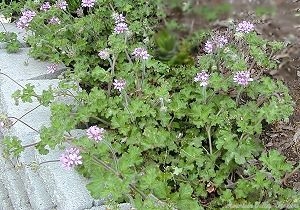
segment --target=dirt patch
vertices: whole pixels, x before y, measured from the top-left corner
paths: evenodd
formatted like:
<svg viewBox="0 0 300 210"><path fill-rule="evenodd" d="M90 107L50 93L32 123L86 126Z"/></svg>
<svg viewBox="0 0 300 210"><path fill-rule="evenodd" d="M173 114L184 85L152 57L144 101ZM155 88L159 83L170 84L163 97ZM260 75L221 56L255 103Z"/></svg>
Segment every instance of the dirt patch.
<svg viewBox="0 0 300 210"><path fill-rule="evenodd" d="M279 69L271 74L274 78L283 80L288 87L289 87L290 93L295 103L294 112L288 123L284 123L280 122L270 126L263 134L267 149L268 148L274 148L276 149L286 156L287 160L295 166L299 165L300 159L300 76L300 31L300 6L300 2L296 1L276 1L276 15L267 19L265 23L261 25L261 31L263 35L268 36L268 38L285 41L287 43L287 47L278 57L280 62ZM299 170L286 180L286 185L300 191L300 172Z"/></svg>

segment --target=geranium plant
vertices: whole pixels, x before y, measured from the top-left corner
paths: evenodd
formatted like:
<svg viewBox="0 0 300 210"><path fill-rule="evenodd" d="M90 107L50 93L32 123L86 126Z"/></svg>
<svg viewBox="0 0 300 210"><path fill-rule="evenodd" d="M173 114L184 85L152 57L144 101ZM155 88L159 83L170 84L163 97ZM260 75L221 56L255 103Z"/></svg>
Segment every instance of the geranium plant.
<svg viewBox="0 0 300 210"><path fill-rule="evenodd" d="M214 31L207 37L205 42L199 40L198 44L201 48L197 57L187 50L196 62L170 63L155 53L160 50L153 37L155 28L164 15L156 14L156 9L162 5L153 1L102 1L83 1L76 15L69 13L67 4L62 7L56 6L63 2L45 2L41 5L30 3L31 10L25 11L19 25L34 32L27 42L32 46L32 56L52 61L54 66L48 68L49 73L56 71L57 63L63 63L68 67L57 89L50 89L40 95L36 94L33 86L29 85L14 94L15 99L27 102L35 98L45 105L51 107L51 126L43 128L40 132L41 141L34 145L41 154L47 154L49 148L54 148L58 145L69 145L60 157L61 165L67 169L75 167L81 174L89 179L88 188L94 198L109 198L117 202L130 202L136 209L193 209L231 207L242 205L254 207L270 207L283 206L296 201L297 197L293 190L282 187L282 177L293 169L277 151L265 151L259 138L265 124L288 119L293 110L293 103L284 84L265 76L264 70L276 68L277 64L272 58L274 54L285 46L280 42L265 40L256 34L254 24L246 21L235 24L228 31ZM14 151L14 155L21 153L20 142L13 138L5 140L7 151ZM53 100L57 95L71 95L74 99L73 104L66 104ZM79 127L85 130L85 135L78 137L66 134ZM76 90L76 94L69 90Z"/></svg>

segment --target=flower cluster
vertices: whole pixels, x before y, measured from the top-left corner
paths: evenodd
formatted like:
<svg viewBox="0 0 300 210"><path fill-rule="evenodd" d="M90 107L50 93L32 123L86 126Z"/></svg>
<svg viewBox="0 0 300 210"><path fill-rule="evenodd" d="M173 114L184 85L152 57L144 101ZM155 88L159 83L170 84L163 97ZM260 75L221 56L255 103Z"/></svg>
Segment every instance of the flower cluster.
<svg viewBox="0 0 300 210"><path fill-rule="evenodd" d="M125 87L126 85L126 81L123 79L119 79L121 80L114 79L113 86L114 84L114 89L115 89L121 92Z"/></svg>
<svg viewBox="0 0 300 210"><path fill-rule="evenodd" d="M82 164L82 156L80 156L80 152L79 149L73 147L69 149L66 149L64 153L60 155L60 161L63 167L68 170L75 166Z"/></svg>
<svg viewBox="0 0 300 210"><path fill-rule="evenodd" d="M52 64L48 66L47 67L47 73L50 73L48 74L56 72L58 69L58 64Z"/></svg>
<svg viewBox="0 0 300 210"><path fill-rule="evenodd" d="M132 57L133 55L135 59L140 59L145 60L149 59L150 55L148 53L146 49L139 47L137 49L136 47L132 53Z"/></svg>
<svg viewBox="0 0 300 210"><path fill-rule="evenodd" d="M122 14L114 13L112 16L115 21L115 25L116 24L114 29L114 33L117 34L121 34L125 33L129 31L127 24L125 22L125 18Z"/></svg>
<svg viewBox="0 0 300 210"><path fill-rule="evenodd" d="M87 7L92 8L94 5L96 1L94 0L82 0L81 6L83 7Z"/></svg>
<svg viewBox="0 0 300 210"><path fill-rule="evenodd" d="M100 128L97 126L91 126L91 127L87 129L86 133L89 139L92 139L96 141L96 142L100 142L103 138L105 131L105 129L101 128Z"/></svg>
<svg viewBox="0 0 300 210"><path fill-rule="evenodd" d="M101 59L105 60L109 59L110 53L108 49L106 48L104 49L100 51L99 51L98 55Z"/></svg>
<svg viewBox="0 0 300 210"><path fill-rule="evenodd" d="M49 24L54 24L52 25L58 24L62 23L61 22L58 17L53 17L49 19Z"/></svg>
<svg viewBox="0 0 300 210"><path fill-rule="evenodd" d="M234 82L235 82L240 85L244 86L248 85L249 82L254 80L253 79L253 78L250 77L250 72L248 71L238 71L240 72L236 72L233 78Z"/></svg>
<svg viewBox="0 0 300 210"><path fill-rule="evenodd" d="M236 28L236 32L243 33L248 33L254 30L254 24L251 23L247 21L243 21L239 23Z"/></svg>
<svg viewBox="0 0 300 210"><path fill-rule="evenodd" d="M215 36L213 40L217 48L222 48L228 43L228 39L224 36Z"/></svg>
<svg viewBox="0 0 300 210"><path fill-rule="evenodd" d="M225 36L219 35L217 36L213 36L211 40L207 40L204 47L204 51L207 53L212 53L214 50L223 48L228 42L228 40Z"/></svg>
<svg viewBox="0 0 300 210"><path fill-rule="evenodd" d="M195 76L194 79L195 82L200 82L200 86L204 87L208 85L209 74L205 71L204 70L202 71Z"/></svg>
<svg viewBox="0 0 300 210"><path fill-rule="evenodd" d="M204 51L207 53L212 53L213 51L214 46L212 41L208 40L207 40L204 47Z"/></svg>
<svg viewBox="0 0 300 210"><path fill-rule="evenodd" d="M122 23L118 23L115 25L114 32L117 34L122 34L129 31L127 24L124 22L120 22Z"/></svg>
<svg viewBox="0 0 300 210"><path fill-rule="evenodd" d="M19 19L16 24L17 27L21 29L24 29L28 27L30 22L31 22L34 16L36 16L36 13L34 11L28 10L26 10L22 12L22 16Z"/></svg>
<svg viewBox="0 0 300 210"><path fill-rule="evenodd" d="M120 23L125 22L125 16L124 18L123 14L115 13L114 12L112 16L115 21L116 24Z"/></svg>
<svg viewBox="0 0 300 210"><path fill-rule="evenodd" d="M56 7L62 10L66 10L68 5L68 3L66 1L58 0L55 5L56 5Z"/></svg>
<svg viewBox="0 0 300 210"><path fill-rule="evenodd" d="M41 5L40 10L43 11L48 11L51 7L50 2L45 2Z"/></svg>

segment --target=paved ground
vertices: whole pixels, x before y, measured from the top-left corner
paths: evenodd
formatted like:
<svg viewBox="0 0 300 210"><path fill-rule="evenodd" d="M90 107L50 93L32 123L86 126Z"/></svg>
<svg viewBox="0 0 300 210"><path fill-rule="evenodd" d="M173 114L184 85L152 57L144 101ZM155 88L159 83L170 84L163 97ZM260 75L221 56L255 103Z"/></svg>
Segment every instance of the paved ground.
<svg viewBox="0 0 300 210"><path fill-rule="evenodd" d="M60 151L56 150L44 156L39 155L33 148L26 148L18 161L6 159L0 155L0 210L50 210L54 209L61 210L82 210L86 209L99 210L103 210L108 209L104 206L100 206L104 202L94 200L85 187L87 180L77 174L76 171L67 171L62 168L58 162L55 162L41 165L35 172L27 165L33 161L37 161L54 160L59 158ZM49 63L36 61L27 55L29 48L23 47L19 53L13 54L7 54L4 48L6 44L0 44L0 72L8 75L13 78L19 83L23 85L30 83L34 85L39 93L50 85L57 86L58 80L44 76L47 72L46 67ZM31 103L22 103L17 107L10 95L20 87L4 75L0 75L0 113L5 113L9 116L19 117L39 104L37 102ZM33 143L39 141L39 134L19 122L18 122L9 130L2 129L0 135L13 135L19 137L24 145ZM49 108L41 107L22 118L22 120L37 129L50 124L50 113ZM23 43L22 38L25 33L15 28L13 24L5 23L5 29L0 25L0 31L8 30L19 34L19 38ZM120 209L131 209L127 204L122 204ZM0 139L0 154L3 149L1 143L2 136ZM62 99L67 101L69 99Z"/></svg>

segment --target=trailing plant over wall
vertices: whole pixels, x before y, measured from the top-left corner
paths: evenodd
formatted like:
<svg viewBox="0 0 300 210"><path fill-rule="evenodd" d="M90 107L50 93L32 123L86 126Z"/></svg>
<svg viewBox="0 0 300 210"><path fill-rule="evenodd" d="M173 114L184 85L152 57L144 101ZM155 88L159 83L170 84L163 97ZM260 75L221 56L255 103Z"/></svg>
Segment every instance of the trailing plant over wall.
<svg viewBox="0 0 300 210"><path fill-rule="evenodd" d="M194 209L249 206L272 208L298 202L296 192L282 186L283 177L293 169L276 150L265 151L259 139L264 124L288 119L293 110L293 103L284 84L265 76L264 70L278 67L276 61L272 59L274 54L284 47L280 42L266 40L257 35L253 24L245 21L236 24L228 31L214 31L208 36L196 34L207 41L199 40L200 50L196 59L188 49L186 56L196 62L170 63L160 56L174 56L176 51L174 40L165 33L159 37L153 37L160 20L166 16L159 9L162 5L156 1L81 1L81 8L76 15L68 12L68 5L63 1L36 4L30 1L17 25L35 33L26 41L32 46L31 55L36 58L53 62L48 68L49 74L56 71L60 62L68 67L58 88L46 90L40 95L35 92L35 87L29 84L12 95L17 101L30 102L37 99L42 105L51 107L51 126L42 128L40 132L41 141L29 146L35 146L41 154L48 154L48 148L53 149L58 146L67 147L60 157L61 165L67 169L75 167L81 174L89 179L87 187L94 198L109 198L117 202L130 202L136 209ZM21 142L13 137L6 137L5 142L7 154L18 156L22 150ZM62 95L67 95L75 98L72 104L57 102L55 98ZM79 138L68 134L79 126L87 133ZM2 116L3 126L11 126L8 119ZM190 36L185 40L194 40Z"/></svg>

